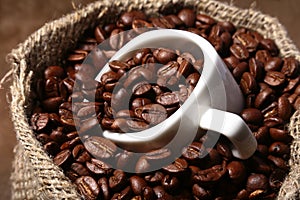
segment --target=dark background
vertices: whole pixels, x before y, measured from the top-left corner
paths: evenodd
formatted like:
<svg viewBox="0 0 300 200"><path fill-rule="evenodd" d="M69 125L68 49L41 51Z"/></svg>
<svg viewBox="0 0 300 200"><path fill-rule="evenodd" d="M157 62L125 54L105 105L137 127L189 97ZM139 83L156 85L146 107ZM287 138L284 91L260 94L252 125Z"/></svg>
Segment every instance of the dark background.
<svg viewBox="0 0 300 200"><path fill-rule="evenodd" d="M16 48L17 44L22 42L32 33L39 28L45 23L58 18L74 9L73 4L77 7L93 1L91 0L65 0L61 1L55 0L0 0L0 79L8 71L9 67L5 62L5 58L12 48ZM15 136L10 118L8 105L6 102L6 89L0 89L0 174L0 199L10 199L10 183L9 179L11 170L11 164L13 157L13 148L16 143ZM286 27L292 40L293 40L299 49L300 46L300 38L299 34L300 28L300 11L298 6L299 0L259 0L255 1L251 0L237 0L233 1L225 0L219 0L225 2L232 2L237 6L244 8L249 8L255 2L256 8L264 13L277 17L282 24Z"/></svg>

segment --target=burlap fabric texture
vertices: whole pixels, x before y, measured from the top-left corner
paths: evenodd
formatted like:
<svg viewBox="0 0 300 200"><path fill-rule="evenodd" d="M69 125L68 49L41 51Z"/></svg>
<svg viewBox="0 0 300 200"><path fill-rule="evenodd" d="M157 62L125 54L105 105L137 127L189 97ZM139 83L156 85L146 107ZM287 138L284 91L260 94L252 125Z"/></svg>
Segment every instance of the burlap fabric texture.
<svg viewBox="0 0 300 200"><path fill-rule="evenodd" d="M53 164L52 160L43 150L36 138L28 123L27 114L30 109L30 83L34 74L40 73L45 66L62 63L68 50L73 48L79 38L88 27L93 27L96 23L113 22L118 14L133 9L143 10L148 14L155 14L167 11L176 11L185 6L192 7L199 12L207 14L218 20L229 20L238 26L242 26L256 30L265 36L276 41L282 56L294 56L300 61L300 54L296 47L288 37L286 31L276 18L270 17L252 9L243 10L233 6L228 5L211 0L194 1L190 0L129 0L113 1L104 0L96 2L52 22L46 24L40 29L34 33L23 43L19 45L17 49L14 49L8 57L8 61L13 70L13 83L11 87L12 98L11 105L11 115L19 145L15 149L15 160L13 164L13 172L11 176L12 186L12 199L81 199L75 187L57 166ZM284 183L280 191L278 199L300 199L299 191L300 187L300 156L299 152L300 148L300 111L297 111L293 116L289 127L290 133L294 138L291 149L291 157L290 162L291 170Z"/></svg>

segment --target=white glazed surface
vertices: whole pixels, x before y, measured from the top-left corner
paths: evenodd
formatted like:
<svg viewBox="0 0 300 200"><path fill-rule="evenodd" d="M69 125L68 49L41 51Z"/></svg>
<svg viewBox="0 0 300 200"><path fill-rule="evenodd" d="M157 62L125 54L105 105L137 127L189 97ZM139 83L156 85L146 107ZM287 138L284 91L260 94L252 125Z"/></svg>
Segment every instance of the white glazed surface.
<svg viewBox="0 0 300 200"><path fill-rule="evenodd" d="M231 113L240 113L243 107L243 97L238 85L236 83L231 74L211 44L203 38L195 34L186 31L165 29L155 30L143 33L132 40L119 50L110 60L121 60L130 57L133 51L142 48L157 48L164 47L172 49L178 49L182 52L197 52L199 58L204 58L204 66L198 83L193 92L183 105L172 115L167 119L161 123L153 127L140 132L130 133L114 133L107 130L103 132L103 136L117 143L121 147L134 152L142 152L168 145L172 145L179 148L188 144L192 141L199 127L221 133L228 137L233 144L233 155L239 158L245 159L251 156L256 149L256 141L248 127L239 116ZM107 63L95 79L99 81L102 74L110 70Z"/></svg>

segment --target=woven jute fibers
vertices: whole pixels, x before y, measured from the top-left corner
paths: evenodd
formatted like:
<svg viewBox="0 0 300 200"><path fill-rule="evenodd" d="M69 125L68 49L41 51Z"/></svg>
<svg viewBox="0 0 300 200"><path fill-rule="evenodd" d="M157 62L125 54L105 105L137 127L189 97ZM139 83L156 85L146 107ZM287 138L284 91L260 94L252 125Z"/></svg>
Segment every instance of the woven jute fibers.
<svg viewBox="0 0 300 200"><path fill-rule="evenodd" d="M153 14L171 12L175 12L184 7L192 7L199 12L207 14L218 20L229 20L238 26L242 26L256 30L268 38L275 40L281 51L281 56L294 56L300 61L300 53L292 42L287 36L285 29L276 19L251 9L247 10L243 10L214 1L206 0L201 1L181 0L124 0L111 2L106 0L91 4L60 19L44 25L41 29L34 33L23 43L19 45L17 49L14 49L8 57L8 61L13 70L13 83L11 87L12 98L11 107L12 118L19 143L15 150L16 154L11 178L12 182L12 199L79 199L80 195L78 194L74 185L70 182L59 168L53 164L52 160L43 150L40 144L36 139L28 123L27 116L30 110L30 84L32 77L36 77L43 69L46 65L56 65L62 63L68 50L74 47L79 38L88 27L92 27L97 23L114 22L116 16L125 11L134 9L143 10L148 14ZM300 138L300 114L298 110L291 119L290 128L290 133L295 138L292 144L290 161L291 171L287 177L279 193L278 199L299 199L300 156L298 152L300 149L299 136Z"/></svg>

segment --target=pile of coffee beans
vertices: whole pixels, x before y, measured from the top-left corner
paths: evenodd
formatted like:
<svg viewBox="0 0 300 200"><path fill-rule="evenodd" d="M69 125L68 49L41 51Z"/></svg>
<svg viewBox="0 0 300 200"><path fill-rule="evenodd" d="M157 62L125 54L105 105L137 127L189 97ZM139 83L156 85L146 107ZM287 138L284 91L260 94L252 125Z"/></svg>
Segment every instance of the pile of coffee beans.
<svg viewBox="0 0 300 200"><path fill-rule="evenodd" d="M88 31L78 43L77 48L70 52L65 66L46 66L43 76L33 83L33 91L36 104L29 119L38 139L57 165L63 169L66 175L77 187L79 192L87 199L214 199L218 200L237 199L275 199L284 179L289 170L290 144L292 139L285 126L294 111L300 108L300 71L299 62L293 57L280 58L277 46L274 41L264 37L258 32L241 27L236 27L230 22L225 21L219 22L206 15L197 13L193 9L184 8L177 13L155 17L146 16L142 11L134 11L123 13L115 23L102 25ZM240 114L249 126L258 142L257 151L247 161L234 158L230 149L230 142L222 136L213 148L204 145L210 138L207 134L182 149L182 155L158 170L147 172L151 165L162 163L172 157L173 152L166 148L155 150L138 157L133 156L132 152L118 149L114 143L100 136L79 137L100 124L103 128L117 131L126 124L129 130L134 131L141 130L166 118L184 102L200 77L201 61L193 60L192 56L185 52L179 53L169 49L142 49L131 59L124 61L114 61L110 63L111 71L101 78L101 82L94 81L94 77L118 49L143 29L152 27L181 29L195 33L207 39L215 48L224 61L239 85L245 97L245 107ZM121 108L113 99L122 97L124 84L131 87L134 98L130 99L131 105L127 108L141 108L137 116L136 109ZM156 73L155 81L134 81L136 76L148 77L149 70ZM117 93L112 92L121 80L120 75L128 74ZM104 49L100 49L96 46L108 38L108 43ZM160 118L153 118L147 114L160 112ZM134 168L136 173L125 173L127 167ZM118 169L111 168L112 160L117 165ZM192 65L191 70L185 71L185 65ZM182 74L185 81L178 79L177 74ZM155 94L152 99L147 96L147 92ZM124 120L129 116L134 120L130 122ZM137 66L138 72L129 72ZM153 63L162 63L160 67L153 65ZM78 131L75 127L78 121L80 125ZM128 30L131 34L121 34ZM169 91L170 86L177 88ZM76 103L72 111L72 102ZM90 102L82 102L86 98ZM169 56L163 56L172 52Z"/></svg>

